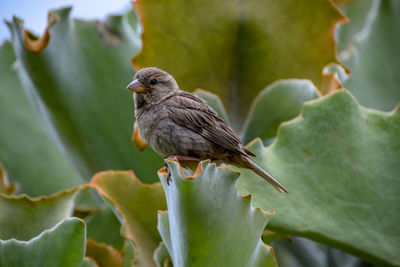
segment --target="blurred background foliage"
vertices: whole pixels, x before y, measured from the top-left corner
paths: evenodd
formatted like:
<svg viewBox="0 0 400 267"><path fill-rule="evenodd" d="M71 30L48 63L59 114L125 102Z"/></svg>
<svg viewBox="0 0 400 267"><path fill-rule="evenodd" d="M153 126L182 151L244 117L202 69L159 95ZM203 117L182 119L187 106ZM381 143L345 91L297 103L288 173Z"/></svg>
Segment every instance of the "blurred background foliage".
<svg viewBox="0 0 400 267"><path fill-rule="evenodd" d="M12 37L0 45L0 228L0 266L26 266L28 258L19 255L54 255L50 257L38 257L37 266L45 266L57 258L59 266L168 266L173 262L177 266L189 266L192 254L185 254L185 243L177 242L171 235L187 237L204 264L212 249L227 258L235 259L243 242L250 245L240 258L258 255L245 263L255 266L276 266L271 247L263 247L260 237L266 223L270 221L261 237L274 248L277 262L282 266L400 266L400 259L396 250L400 241L400 185L400 115L396 108L400 99L399 51L400 43L400 3L394 0L314 1L240 1L170 1L140 0L124 15L111 15L102 20L71 19L71 7L49 11L48 27L41 37L26 30L22 19L15 17L6 23ZM276 176L292 193L288 196L280 196L251 173L241 170L241 175L204 163L204 172L199 182L189 184L174 162L169 163L176 185L170 188L163 184L147 185L165 177L156 171L164 166L161 158L150 149L140 152L131 143L134 119L132 95L125 87L134 75L134 67L157 66L173 74L182 88L194 92L208 101L237 131L257 154L260 165ZM229 236L220 232L231 222L254 213L255 217L232 228L236 238L230 252L217 249L229 245ZM205 230L195 224L210 225L209 229L220 233L209 247L197 242ZM240 195L252 194L252 204L267 211L274 210L276 215L264 217L248 205L246 198L234 202L236 187ZM223 211L228 200L229 210L238 211L235 217ZM221 185L206 189L215 178ZM166 210L170 211L157 214L157 210ZM66 240L58 246L56 240Z"/></svg>

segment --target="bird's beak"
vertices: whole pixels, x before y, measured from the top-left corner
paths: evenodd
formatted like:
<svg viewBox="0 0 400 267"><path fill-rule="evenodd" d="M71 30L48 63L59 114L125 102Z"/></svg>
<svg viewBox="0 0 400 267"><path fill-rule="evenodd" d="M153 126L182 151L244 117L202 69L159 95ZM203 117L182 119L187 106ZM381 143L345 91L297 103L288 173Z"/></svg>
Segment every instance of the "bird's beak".
<svg viewBox="0 0 400 267"><path fill-rule="evenodd" d="M132 81L127 87L127 89L128 89L134 92L139 93L144 91L148 89L145 85L139 82L138 79L136 79Z"/></svg>

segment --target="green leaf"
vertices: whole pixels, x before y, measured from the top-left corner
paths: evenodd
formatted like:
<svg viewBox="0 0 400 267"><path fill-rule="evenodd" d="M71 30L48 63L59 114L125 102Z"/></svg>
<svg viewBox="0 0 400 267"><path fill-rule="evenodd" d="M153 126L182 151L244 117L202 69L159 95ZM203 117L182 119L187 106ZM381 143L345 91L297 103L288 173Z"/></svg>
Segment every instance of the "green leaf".
<svg viewBox="0 0 400 267"><path fill-rule="evenodd" d="M400 68L400 29L400 6L399 1L388 0L384 1L363 1L354 1L345 11L351 20L350 24L342 26L339 31L339 41L345 42L346 37L350 35L353 42L342 48L340 56L342 60L351 71L351 77L344 83L344 87L351 91L354 95L364 106L387 111L392 110L400 101L400 76L398 71ZM363 26L359 32L355 36L348 33L354 33L351 28L353 23L357 25L362 24Z"/></svg>
<svg viewBox="0 0 400 267"><path fill-rule="evenodd" d="M365 0L361 1L355 0L347 0L342 3L337 3L341 10L349 19L346 23L339 25L335 33L335 37L338 46L338 50L341 52L347 49L354 44L355 40L359 34L363 29L365 25L369 20L368 15L369 12L373 6L378 1L374 0Z"/></svg>
<svg viewBox="0 0 400 267"><path fill-rule="evenodd" d="M349 74L345 72L347 71L340 65L338 64L330 64L324 67L323 74L326 74L335 73L338 80L342 85L349 77Z"/></svg>
<svg viewBox="0 0 400 267"><path fill-rule="evenodd" d="M43 129L39 121L30 105L30 101L25 95L16 73L15 68L20 64L16 59L10 42L6 41L0 47L0 114L4 114L0 118L0 160L8 170L10 180L18 183L21 191L32 196L47 195L63 189L72 187L82 182L56 145Z"/></svg>
<svg viewBox="0 0 400 267"><path fill-rule="evenodd" d="M350 267L365 266L376 266L365 262L360 259L352 255L343 252L334 248L322 245L305 238L299 237L293 237L293 242L281 241L274 242L272 246L277 253L276 256L280 266L318 267L323 266L345 266Z"/></svg>
<svg viewBox="0 0 400 267"><path fill-rule="evenodd" d="M176 161L167 161L172 180L168 186L166 179L166 174L158 172L165 191L168 207L168 212L159 212L159 229L165 245L171 256L174 266L276 266L272 248L264 244L261 240L261 235L268 221L273 213L268 213L258 208L251 207L250 196L241 197L237 194L235 183L239 175L224 166L219 168L207 161L201 162L194 176L186 176Z"/></svg>
<svg viewBox="0 0 400 267"><path fill-rule="evenodd" d="M278 128L281 122L286 121L295 117L300 113L302 104L306 101L320 97L317 89L309 80L281 80L269 86L262 91L259 94L252 105L248 116L244 125L242 141L247 143L256 137L260 137L263 139L267 139L275 136Z"/></svg>
<svg viewBox="0 0 400 267"><path fill-rule="evenodd" d="M253 194L254 205L260 206L265 210L274 210L276 214L269 225L270 229L277 232L303 236L340 249L377 264L400 265L400 257L397 250L400 240L400 197L398 193L400 189L399 177L400 171L400 112L384 113L362 108L347 91L341 90L329 96L305 104L301 115L296 119L281 126L276 142L265 150L259 139L248 147L257 154L256 159L260 166L267 170L289 190L290 194L282 195L277 193L263 181L249 171L242 170L242 176L236 184L241 195Z"/></svg>
<svg viewBox="0 0 400 267"><path fill-rule="evenodd" d="M88 257L84 257L81 267L99 267L96 262L92 259Z"/></svg>
<svg viewBox="0 0 400 267"><path fill-rule="evenodd" d="M335 55L335 45L333 35L336 24L344 18L331 1L325 0L316 2L312 0L303 1L300 6L296 0L284 1L229 1L196 0L184 1L179 0L161 1L138 0L133 2L141 18L143 26L143 49L132 61L137 68L151 66L160 67L173 75L182 89L192 91L197 88L204 88L219 95L226 106L234 127L238 129L244 119L255 96L267 85L278 79L293 78L303 78L312 80L319 86L323 67L332 62L337 62Z"/></svg>
<svg viewBox="0 0 400 267"><path fill-rule="evenodd" d="M293 241L291 236L286 234L282 234L265 229L262 235L262 239L264 243L268 244L279 240L285 240L291 242Z"/></svg>
<svg viewBox="0 0 400 267"><path fill-rule="evenodd" d="M83 259L85 250L85 226L84 222L76 218L71 218L64 220L49 230L45 230L38 236L28 241L21 241L13 239L4 241L0 239L0 266L5 266L22 267L26 266L35 267L51 267L55 266L64 267L79 267Z"/></svg>
<svg viewBox="0 0 400 267"><path fill-rule="evenodd" d="M164 244L165 243L160 243L160 244L157 248L154 253L154 261L156 262L157 266L158 267L170 267L174 266L172 264L171 258L167 249Z"/></svg>
<svg viewBox="0 0 400 267"><path fill-rule="evenodd" d="M87 239L86 246L86 257L88 257L92 259L97 263L99 267L122 267L122 257L121 253L114 248L104 243L100 243L95 241L91 239Z"/></svg>
<svg viewBox="0 0 400 267"><path fill-rule="evenodd" d="M133 241L135 245L137 254L135 258L137 266L155 266L153 259L154 250L158 247L161 239L157 230L157 210L166 210L166 204L161 183L155 183L151 185L141 183L132 171L107 171L99 173L94 176L90 184L115 205L118 211L124 217L124 222L120 233L125 237Z"/></svg>
<svg viewBox="0 0 400 267"><path fill-rule="evenodd" d="M94 214L84 219L87 226L87 237L91 238L98 242L102 242L111 245L116 249L121 250L124 244L124 240L118 231L104 231L104 229L118 229L122 226L111 209L107 204L103 204Z"/></svg>
<svg viewBox="0 0 400 267"><path fill-rule="evenodd" d="M73 209L73 204L76 194L80 187L75 187L73 189L62 191L47 197L31 198L25 195L17 196L12 196L0 195L0 239L7 239L14 238L20 240L28 240L38 235L46 229L50 229L60 221L71 216Z"/></svg>
<svg viewBox="0 0 400 267"><path fill-rule="evenodd" d="M148 181L157 181L156 171L162 164L160 157L150 150L140 154L130 142L134 117L132 103L132 94L125 86L131 81L134 71L129 60L140 48L140 40L125 16L110 16L104 22L98 21L70 20L70 7L50 12L49 41L38 44L30 39L24 30L22 21L16 18L8 23L16 56L20 63L17 69L24 87L28 94L41 109L40 117L47 119L49 129L83 179L89 179L95 172L106 169L135 169L139 175ZM40 47L33 52L35 45Z"/></svg>
<svg viewBox="0 0 400 267"><path fill-rule="evenodd" d="M127 240L126 240L123 251L123 267L132 267L133 265L134 258L135 254L135 251L134 246L133 246L131 241Z"/></svg>

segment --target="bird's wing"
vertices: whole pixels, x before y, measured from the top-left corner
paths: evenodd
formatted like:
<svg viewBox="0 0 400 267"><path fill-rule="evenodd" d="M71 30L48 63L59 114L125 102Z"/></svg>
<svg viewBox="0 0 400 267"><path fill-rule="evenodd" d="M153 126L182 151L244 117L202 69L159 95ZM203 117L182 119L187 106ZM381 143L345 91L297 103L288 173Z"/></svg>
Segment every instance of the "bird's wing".
<svg viewBox="0 0 400 267"><path fill-rule="evenodd" d="M214 143L219 145L227 149L254 156L256 155L244 148L240 139L236 134L203 99L184 91L180 91L169 100L168 111L168 115L174 122L195 132Z"/></svg>

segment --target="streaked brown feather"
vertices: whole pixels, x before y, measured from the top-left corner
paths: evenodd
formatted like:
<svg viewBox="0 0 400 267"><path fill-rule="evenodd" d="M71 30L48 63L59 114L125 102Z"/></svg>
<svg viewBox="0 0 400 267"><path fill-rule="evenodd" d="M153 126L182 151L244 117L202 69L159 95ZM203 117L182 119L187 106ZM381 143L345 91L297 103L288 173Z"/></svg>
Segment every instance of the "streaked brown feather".
<svg viewBox="0 0 400 267"><path fill-rule="evenodd" d="M204 100L194 95L180 90L174 97L172 97L169 104L168 115L174 122L195 132L214 143L223 147L229 150L237 152L241 154L256 155L244 148L240 139L236 134L218 115L214 110L210 108Z"/></svg>

